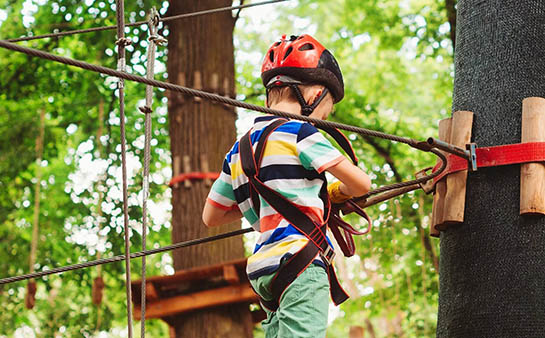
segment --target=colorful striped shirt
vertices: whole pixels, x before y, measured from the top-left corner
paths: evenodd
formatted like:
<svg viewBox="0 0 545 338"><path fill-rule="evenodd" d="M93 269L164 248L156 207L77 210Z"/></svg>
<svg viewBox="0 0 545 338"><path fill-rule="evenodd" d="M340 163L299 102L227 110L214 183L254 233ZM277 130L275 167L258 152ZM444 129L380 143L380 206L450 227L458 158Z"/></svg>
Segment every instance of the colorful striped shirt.
<svg viewBox="0 0 545 338"><path fill-rule="evenodd" d="M316 222L323 223L324 203L319 197L321 188L324 182L323 171L337 164L345 158L312 124L290 120L270 134L265 149L259 173L260 179L268 186L281 194L296 205ZM255 279L263 275L269 274L277 270L284 259L296 253L306 245L308 239L287 221L260 196L260 205L259 216L255 211L250 197L248 180L242 169L239 153L239 144L237 140L226 156L220 176L214 183L208 197L208 203L225 210L230 210L237 207L255 230L261 233L254 250L253 255L248 258L247 272L250 279ZM272 116L262 116L255 119L251 134L251 139L254 150L263 130L278 117Z"/></svg>

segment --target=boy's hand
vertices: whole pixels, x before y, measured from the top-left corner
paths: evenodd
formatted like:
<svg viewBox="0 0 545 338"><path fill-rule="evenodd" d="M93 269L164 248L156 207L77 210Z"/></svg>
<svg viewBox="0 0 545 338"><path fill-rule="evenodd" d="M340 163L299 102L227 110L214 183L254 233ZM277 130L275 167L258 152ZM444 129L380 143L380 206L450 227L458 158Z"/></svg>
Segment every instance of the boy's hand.
<svg viewBox="0 0 545 338"><path fill-rule="evenodd" d="M343 182L337 181L336 182L329 184L327 188L329 197L332 203L337 204L343 203L344 202L353 197L342 192L340 187L342 183Z"/></svg>

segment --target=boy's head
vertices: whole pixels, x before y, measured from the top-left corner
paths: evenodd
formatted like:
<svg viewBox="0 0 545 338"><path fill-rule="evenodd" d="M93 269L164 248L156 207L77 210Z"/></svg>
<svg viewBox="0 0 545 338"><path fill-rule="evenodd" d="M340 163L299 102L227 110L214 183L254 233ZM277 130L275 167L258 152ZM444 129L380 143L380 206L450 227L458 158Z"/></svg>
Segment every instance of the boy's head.
<svg viewBox="0 0 545 338"><path fill-rule="evenodd" d="M281 102L288 103L298 103L301 107L302 114L307 116L314 112L314 116L319 115L320 118L326 118L335 103L339 102L344 97L344 85L341 71L333 55L317 41L307 34L299 36L292 36L288 39L284 36L270 47L264 59L261 76L267 91L267 104L271 106Z"/></svg>

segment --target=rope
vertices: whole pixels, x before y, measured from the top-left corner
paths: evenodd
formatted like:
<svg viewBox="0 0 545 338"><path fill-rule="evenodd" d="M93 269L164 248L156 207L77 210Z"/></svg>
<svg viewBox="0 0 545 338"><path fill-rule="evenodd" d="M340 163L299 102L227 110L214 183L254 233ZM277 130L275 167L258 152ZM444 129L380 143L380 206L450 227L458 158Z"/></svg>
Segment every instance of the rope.
<svg viewBox="0 0 545 338"><path fill-rule="evenodd" d="M29 279L76 270L89 267L127 260L125 255L119 255L113 257L70 265L39 272L0 279L0 285L2 285ZM181 242L167 246L155 249L131 253L128 259L132 259L159 253L178 249L223 239L248 233L255 230L252 228L246 228L218 235Z"/></svg>
<svg viewBox="0 0 545 338"><path fill-rule="evenodd" d="M130 251L129 226L127 188L126 147L125 120L124 93L124 82L123 78L119 78L118 87L119 92L121 141L122 164L123 198L124 227L125 256L129 255ZM116 0L117 32L118 62L117 67L120 72L125 72L126 65L125 52L125 48L130 40L124 37L124 0ZM130 283L131 279L130 260L125 260L127 309L128 323L128 337L133 338L132 317L132 292Z"/></svg>
<svg viewBox="0 0 545 338"><path fill-rule="evenodd" d="M0 285L11 283L28 279L80 269L98 265L106 264L125 260L126 255L121 255L108 258L102 259L56 268L55 269L16 276L0 279ZM155 249L138 252L130 254L129 257L131 259L154 254L205 243L240 235L254 231L254 228L246 228L213 236L181 242ZM446 168L447 164L446 157L439 151L432 148L432 152L438 156L442 162L441 166L437 172L441 172ZM385 199L380 195L368 200L364 205L364 207L368 207L384 201ZM411 189L407 188L399 191L398 195L400 195L417 188L414 185ZM389 193L387 197L388 199L396 196Z"/></svg>
<svg viewBox="0 0 545 338"><path fill-rule="evenodd" d="M267 1L243 5L219 8L172 16L168 17L160 18L159 21L166 22L174 20L221 12L252 7L287 1L289 0L270 0ZM117 26L100 26L102 27L97 27L59 32L40 35L32 36L27 36L6 40L12 42L28 41L33 40L54 37L58 37L100 31L113 30L117 28ZM130 27L144 25L148 23L148 21L139 21L132 23L126 23L125 26Z"/></svg>
<svg viewBox="0 0 545 338"><path fill-rule="evenodd" d="M61 63L104 74L124 79L174 91L184 94L238 107L278 116L290 119L295 119L312 123L317 126L341 129L363 135L385 139L406 144L414 148L422 151L431 152L438 156L439 152L432 149L435 149L426 142L422 142L409 138L389 134L377 131L330 121L326 121L295 114L285 112L247 103L219 95L152 79L148 79L143 77L115 70L102 66L90 64L86 62L52 54L42 51L14 44L4 40L0 40L0 47ZM423 183L439 175L442 171L436 171L429 175L419 179L387 185L369 192L362 198L366 198L386 191L416 184Z"/></svg>
<svg viewBox="0 0 545 338"><path fill-rule="evenodd" d="M147 215L147 201L149 197L149 183L151 136L151 118L153 99L153 87L147 84L146 89L145 106L139 109L145 114L145 135L144 158L143 190L142 225L142 251L146 251ZM156 46L167 42L164 38L158 35L159 14L153 6L150 12L148 22L149 42L147 50L147 66L146 79L154 79L154 69ZM146 292L146 256L142 256L142 263L141 298L141 338L145 337Z"/></svg>

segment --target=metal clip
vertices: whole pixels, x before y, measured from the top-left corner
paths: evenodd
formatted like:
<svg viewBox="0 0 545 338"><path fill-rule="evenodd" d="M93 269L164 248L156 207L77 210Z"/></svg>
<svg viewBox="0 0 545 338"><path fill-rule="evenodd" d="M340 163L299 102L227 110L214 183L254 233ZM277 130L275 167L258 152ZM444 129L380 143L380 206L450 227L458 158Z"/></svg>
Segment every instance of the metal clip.
<svg viewBox="0 0 545 338"><path fill-rule="evenodd" d="M427 194L428 194L432 193L435 189L435 185L433 179L432 179L425 182L419 183L420 188ZM417 179L424 177L428 175L427 173L428 171L433 169L432 167L428 167L426 168L421 170L414 174Z"/></svg>
<svg viewBox="0 0 545 338"><path fill-rule="evenodd" d="M328 245L326 250L325 251L320 253L320 255L326 265L329 266L331 265L336 255L336 254L333 249L330 245Z"/></svg>
<svg viewBox="0 0 545 338"><path fill-rule="evenodd" d="M466 145L466 148L469 152L469 157L468 161L469 163L468 167L470 168L470 171L477 171L477 162L476 147L476 143L470 143Z"/></svg>

